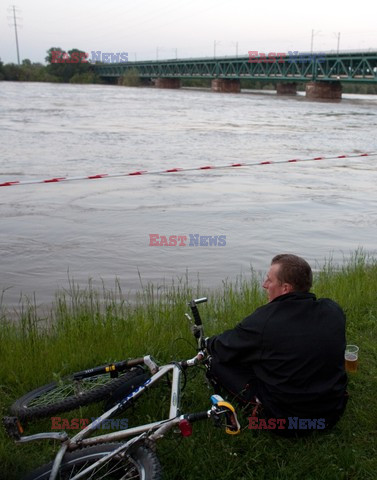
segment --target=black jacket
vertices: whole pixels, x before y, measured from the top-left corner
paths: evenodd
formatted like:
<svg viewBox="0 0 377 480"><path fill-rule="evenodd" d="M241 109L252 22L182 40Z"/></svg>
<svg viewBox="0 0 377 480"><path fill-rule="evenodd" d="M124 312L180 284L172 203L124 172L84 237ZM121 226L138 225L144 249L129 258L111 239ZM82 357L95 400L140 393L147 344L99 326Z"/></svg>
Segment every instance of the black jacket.
<svg viewBox="0 0 377 480"><path fill-rule="evenodd" d="M208 348L221 378L222 367L228 379L224 379L225 384L229 380L235 390L241 392L247 384L254 384L258 396L271 416L278 418L293 416L304 418L320 418L329 416L343 409L347 378L344 367L345 335L345 316L338 304L327 298L317 299L312 293L291 293L277 297L269 303L259 308L234 328L207 340Z"/></svg>

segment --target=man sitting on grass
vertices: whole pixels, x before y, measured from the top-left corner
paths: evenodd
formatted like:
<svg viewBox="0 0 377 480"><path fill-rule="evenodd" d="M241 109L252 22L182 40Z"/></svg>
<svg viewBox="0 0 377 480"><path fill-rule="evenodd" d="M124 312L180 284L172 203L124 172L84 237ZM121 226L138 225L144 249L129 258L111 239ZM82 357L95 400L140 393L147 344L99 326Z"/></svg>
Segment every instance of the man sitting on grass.
<svg viewBox="0 0 377 480"><path fill-rule="evenodd" d="M232 329L207 339L207 346L211 359L211 377L222 387L244 403L261 403L263 415L268 421L263 424L282 433L301 433L308 428L322 429L333 426L345 410L347 377L344 366L345 338L345 316L338 304L327 298L318 299L309 291L312 285L312 269L304 259L292 254L281 254L274 257L263 285L267 291L269 303L259 308Z"/></svg>

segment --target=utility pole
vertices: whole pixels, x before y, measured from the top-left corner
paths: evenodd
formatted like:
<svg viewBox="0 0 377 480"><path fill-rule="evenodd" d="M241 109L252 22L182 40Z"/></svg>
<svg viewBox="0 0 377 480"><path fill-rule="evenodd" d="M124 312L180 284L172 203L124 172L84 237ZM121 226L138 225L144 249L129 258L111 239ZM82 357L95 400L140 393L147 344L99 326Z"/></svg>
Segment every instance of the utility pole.
<svg viewBox="0 0 377 480"><path fill-rule="evenodd" d="M337 34L333 34L337 37L337 54L339 54L340 41L340 37L341 33L339 31Z"/></svg>
<svg viewBox="0 0 377 480"><path fill-rule="evenodd" d="M17 57L18 65L20 65L19 45L18 39L17 24L17 19L18 21L16 14L16 6L12 4L11 8L13 12L13 24L15 31L16 45L17 53Z"/></svg>
<svg viewBox="0 0 377 480"><path fill-rule="evenodd" d="M313 52L314 40L314 36L320 33L322 31L316 31L313 29L312 28L311 37L311 55Z"/></svg>
<svg viewBox="0 0 377 480"><path fill-rule="evenodd" d="M230 44L231 46L235 46L236 50L236 58L238 58L238 49L239 43L237 40L236 42L232 41Z"/></svg>
<svg viewBox="0 0 377 480"><path fill-rule="evenodd" d="M238 59L238 48L239 42L237 41L234 43L233 41L232 44L235 45L236 49L236 56Z"/></svg>
<svg viewBox="0 0 377 480"><path fill-rule="evenodd" d="M216 46L220 44L222 42L214 40L214 58L216 58Z"/></svg>

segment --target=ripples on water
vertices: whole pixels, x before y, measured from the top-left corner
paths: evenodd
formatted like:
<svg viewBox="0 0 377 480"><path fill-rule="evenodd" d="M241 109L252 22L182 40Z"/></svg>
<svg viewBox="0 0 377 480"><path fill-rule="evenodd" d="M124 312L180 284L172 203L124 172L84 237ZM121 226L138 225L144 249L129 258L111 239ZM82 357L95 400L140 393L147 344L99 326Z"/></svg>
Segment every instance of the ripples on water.
<svg viewBox="0 0 377 480"><path fill-rule="evenodd" d="M159 285L187 275L195 285L199 274L203 287L217 287L225 279L234 280L240 273L248 275L251 266L263 273L274 253L285 251L298 253L317 266L330 256L339 261L359 247L375 253L377 232L376 157L261 166L245 168L81 181L67 183L0 188L1 246L0 289L5 289L4 304L16 304L21 291L29 296L35 291L38 302L51 302L56 289L67 287L68 274L84 286L91 277L98 283L102 278L110 288L117 276L125 293L140 288L139 273L144 283L152 281ZM86 86L2 82L0 94L0 181L111 173L170 168L336 155L377 150L377 96L345 95L341 103L307 101L303 96L284 98L262 93L220 94L203 91L165 90L90 85ZM226 247L149 247L149 233L164 235L226 235Z"/></svg>

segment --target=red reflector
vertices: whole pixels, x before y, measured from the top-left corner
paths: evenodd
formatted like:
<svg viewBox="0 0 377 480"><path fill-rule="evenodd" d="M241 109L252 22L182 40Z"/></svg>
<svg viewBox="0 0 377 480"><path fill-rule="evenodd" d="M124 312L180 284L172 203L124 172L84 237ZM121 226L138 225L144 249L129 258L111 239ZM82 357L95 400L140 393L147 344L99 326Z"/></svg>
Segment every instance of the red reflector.
<svg viewBox="0 0 377 480"><path fill-rule="evenodd" d="M187 437L191 435L192 435L192 425L185 419L184 419L179 422L179 428L183 437Z"/></svg>
<svg viewBox="0 0 377 480"><path fill-rule="evenodd" d="M24 432L24 430L20 422L18 420L17 422L17 427L19 434L23 434Z"/></svg>

